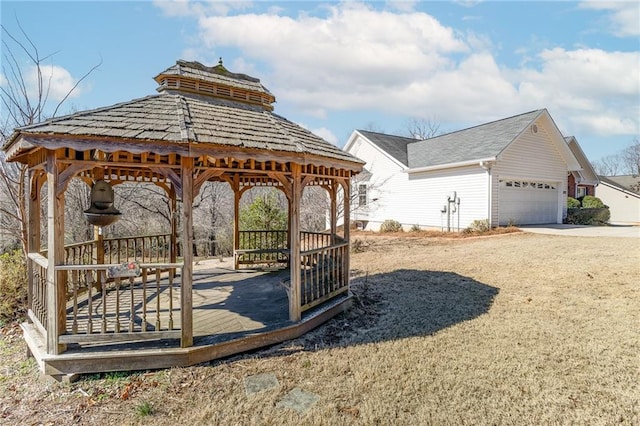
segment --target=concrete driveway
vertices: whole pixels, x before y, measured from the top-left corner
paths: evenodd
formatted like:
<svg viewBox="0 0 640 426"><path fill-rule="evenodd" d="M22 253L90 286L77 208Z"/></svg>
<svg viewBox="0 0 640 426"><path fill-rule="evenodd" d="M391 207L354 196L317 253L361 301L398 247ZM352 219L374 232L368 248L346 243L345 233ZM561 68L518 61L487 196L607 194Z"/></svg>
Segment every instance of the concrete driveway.
<svg viewBox="0 0 640 426"><path fill-rule="evenodd" d="M566 224L548 224L546 225L531 225L518 227L524 232L558 235L574 236L597 237L613 237L636 238L640 238L640 226L615 225L601 226L570 225Z"/></svg>

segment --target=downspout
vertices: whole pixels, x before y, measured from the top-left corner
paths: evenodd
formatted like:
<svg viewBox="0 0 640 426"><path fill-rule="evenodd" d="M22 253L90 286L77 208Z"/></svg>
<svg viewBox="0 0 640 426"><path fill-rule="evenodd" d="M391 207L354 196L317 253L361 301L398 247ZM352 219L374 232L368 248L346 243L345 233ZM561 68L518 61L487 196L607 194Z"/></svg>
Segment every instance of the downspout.
<svg viewBox="0 0 640 426"><path fill-rule="evenodd" d="M488 181L487 180L488 196L488 201L487 218L489 227L491 228L493 227L492 218L492 178L491 169L494 163L490 161L479 161L480 168L481 167L487 171L487 175Z"/></svg>

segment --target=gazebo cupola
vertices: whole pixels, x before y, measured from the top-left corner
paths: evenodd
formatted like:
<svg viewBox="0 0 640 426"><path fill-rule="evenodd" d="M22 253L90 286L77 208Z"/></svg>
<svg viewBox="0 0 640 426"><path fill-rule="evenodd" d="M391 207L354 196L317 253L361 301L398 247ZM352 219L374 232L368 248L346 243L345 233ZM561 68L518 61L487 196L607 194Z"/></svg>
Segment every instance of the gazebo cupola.
<svg viewBox="0 0 640 426"><path fill-rule="evenodd" d="M240 73L233 73L227 70L220 59L217 65L213 67L208 67L198 62L178 60L174 65L159 74L155 79L161 85L155 90L159 92L195 94L205 97L231 100L237 102L260 106L268 111L274 111L272 105L275 101L275 97L261 84L259 79Z"/></svg>

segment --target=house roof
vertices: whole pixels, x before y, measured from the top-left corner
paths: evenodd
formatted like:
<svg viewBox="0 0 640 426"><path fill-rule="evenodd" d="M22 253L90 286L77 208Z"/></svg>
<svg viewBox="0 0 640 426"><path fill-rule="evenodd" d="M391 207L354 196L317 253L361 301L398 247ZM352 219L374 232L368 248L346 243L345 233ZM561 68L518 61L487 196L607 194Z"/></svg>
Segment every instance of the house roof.
<svg viewBox="0 0 640 426"><path fill-rule="evenodd" d="M411 143L407 145L407 156L409 160L408 167L413 168L429 167L496 157L519 135L546 110L536 110L530 112L488 123L424 140Z"/></svg>
<svg viewBox="0 0 640 426"><path fill-rule="evenodd" d="M367 138L371 142L390 155L395 159L404 165L408 167L407 146L411 143L416 142L417 139L400 136L390 135L362 130L358 130L358 132Z"/></svg>
<svg viewBox="0 0 640 426"><path fill-rule="evenodd" d="M568 136L564 138L574 156L579 163L582 169L578 172L583 179L581 183L589 185L597 185L599 181L598 176L594 169L581 148L577 140L574 136Z"/></svg>
<svg viewBox="0 0 640 426"><path fill-rule="evenodd" d="M203 146L208 145L285 152L298 156L312 155L326 157L351 163L363 164L357 158L258 103L238 101L215 95L176 90L161 91L161 93L102 108L80 112L16 129L3 148L6 152L20 138L29 139L24 148L18 146L10 152L13 156L38 144L40 139L46 139L50 145L59 143L60 147L66 146L65 141L75 140L87 145L97 138L118 143L121 149L138 144L162 142L177 145ZM256 84L262 87L257 79L238 74L219 76L214 72L208 72L206 67L199 69L183 66L179 60L176 66L169 68L168 72L204 73L212 79L225 78L225 84L236 84L243 89L248 84L258 91Z"/></svg>
<svg viewBox="0 0 640 426"><path fill-rule="evenodd" d="M633 187L638 188L640 185L640 177L636 175L620 175L618 176L598 176L601 182L620 189L638 194L640 192Z"/></svg>
<svg viewBox="0 0 640 426"><path fill-rule="evenodd" d="M565 142L563 137L546 109L540 109L503 119L423 140L418 140L406 137L357 130L359 133L398 162L412 171L433 168L444 168L486 160L496 160L505 149L536 122L541 120L558 149L559 153L567 163L570 170L580 170L580 165Z"/></svg>

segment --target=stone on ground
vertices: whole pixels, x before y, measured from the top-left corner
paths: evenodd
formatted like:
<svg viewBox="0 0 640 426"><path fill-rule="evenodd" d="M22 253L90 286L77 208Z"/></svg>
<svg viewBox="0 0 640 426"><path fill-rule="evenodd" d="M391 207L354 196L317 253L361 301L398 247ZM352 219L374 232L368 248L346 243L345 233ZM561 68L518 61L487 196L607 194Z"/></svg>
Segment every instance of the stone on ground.
<svg viewBox="0 0 640 426"><path fill-rule="evenodd" d="M268 390L275 389L279 387L279 383L274 373L265 373L262 374L246 377L244 381L245 388L245 392L247 396L256 394L257 393Z"/></svg>
<svg viewBox="0 0 640 426"><path fill-rule="evenodd" d="M277 403L277 407L289 408L294 410L301 414L305 413L307 411L319 400L319 396L310 392L304 391L298 388L294 388L279 402Z"/></svg>

